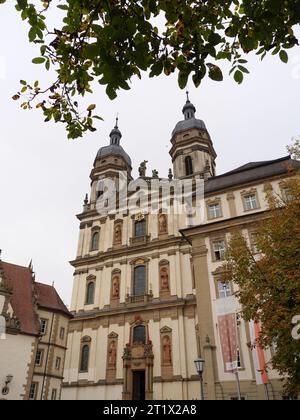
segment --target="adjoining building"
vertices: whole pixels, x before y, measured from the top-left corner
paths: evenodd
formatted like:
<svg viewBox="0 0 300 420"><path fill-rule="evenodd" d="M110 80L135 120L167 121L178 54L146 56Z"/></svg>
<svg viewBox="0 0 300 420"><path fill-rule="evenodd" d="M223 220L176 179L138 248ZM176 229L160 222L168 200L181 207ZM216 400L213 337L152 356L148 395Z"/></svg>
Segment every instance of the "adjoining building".
<svg viewBox="0 0 300 420"><path fill-rule="evenodd" d="M72 316L62 301L54 287L36 282L32 266L24 267L0 261L0 322L1 326L0 349L0 399L13 400L55 400L60 399L66 349L68 328L69 321Z"/></svg>
<svg viewBox="0 0 300 420"><path fill-rule="evenodd" d="M264 217L267 210L266 192L272 189L279 194L284 194L284 180L291 175L288 167L299 168L300 164L289 157L267 162L250 163L227 174L216 176L216 153L205 123L195 117L196 109L188 98L183 110L184 120L178 123L172 133L170 153L173 167L165 181L203 179L205 187L205 209L201 225L189 229L190 221L186 214L164 213L162 208L157 214L150 211L137 214L101 215L97 210L97 202L101 196L98 184L109 178L115 182L121 171L127 174L128 181L132 181L132 161L120 144L122 135L117 124L110 134L110 144L99 149L91 174L91 194L85 199L83 211L78 217L80 224L80 234L76 259L71 263L75 270L71 310L74 318L70 321L63 393L63 399L186 400L199 399L199 379L193 361L200 355L205 358L204 392L208 399L237 399L237 377L240 384L242 397L246 399L282 398L282 385L277 372L269 372L268 377L260 375L258 361L269 359L271 350L258 355L254 345L257 332L254 327L237 317L238 306L233 295L233 286L222 283L220 270L230 229L237 226L244 230L254 247L256 223ZM156 171L147 177L145 160L140 167L137 182L144 181L149 185L153 180L162 180Z"/></svg>

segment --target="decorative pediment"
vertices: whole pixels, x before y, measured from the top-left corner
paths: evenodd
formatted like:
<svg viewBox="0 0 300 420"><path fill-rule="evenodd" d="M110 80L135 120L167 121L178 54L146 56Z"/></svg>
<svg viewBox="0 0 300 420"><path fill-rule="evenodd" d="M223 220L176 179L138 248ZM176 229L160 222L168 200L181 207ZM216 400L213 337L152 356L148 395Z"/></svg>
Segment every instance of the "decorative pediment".
<svg viewBox="0 0 300 420"><path fill-rule="evenodd" d="M94 275L90 275L87 277L87 281L95 281L96 280L96 276Z"/></svg>
<svg viewBox="0 0 300 420"><path fill-rule="evenodd" d="M170 327L164 326L164 327L160 329L160 332L163 334L167 334L172 332L172 329Z"/></svg>
<svg viewBox="0 0 300 420"><path fill-rule="evenodd" d="M164 259L165 260L161 260L159 263L159 266L166 266L170 264L169 261Z"/></svg>
<svg viewBox="0 0 300 420"><path fill-rule="evenodd" d="M90 339L92 338L88 336L84 336L81 340L82 343L89 343L93 340Z"/></svg>
<svg viewBox="0 0 300 420"><path fill-rule="evenodd" d="M136 258L130 261L130 265L134 265L137 266L146 264L149 260L148 258Z"/></svg>
<svg viewBox="0 0 300 420"><path fill-rule="evenodd" d="M108 336L109 339L117 339L118 338L118 334L114 332L111 332Z"/></svg>

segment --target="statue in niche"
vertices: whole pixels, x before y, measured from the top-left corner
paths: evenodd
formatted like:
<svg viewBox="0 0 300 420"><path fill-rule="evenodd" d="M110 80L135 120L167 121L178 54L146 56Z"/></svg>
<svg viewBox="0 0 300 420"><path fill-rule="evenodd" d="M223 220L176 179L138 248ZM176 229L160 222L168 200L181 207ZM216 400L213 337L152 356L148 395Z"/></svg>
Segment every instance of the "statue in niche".
<svg viewBox="0 0 300 420"><path fill-rule="evenodd" d="M117 354L116 343L115 341L112 341L109 348L109 365L115 367L116 365L116 358Z"/></svg>
<svg viewBox="0 0 300 420"><path fill-rule="evenodd" d="M115 227L115 242L116 244L120 244L122 241L122 228L120 224L117 224Z"/></svg>
<svg viewBox="0 0 300 420"><path fill-rule="evenodd" d="M167 233L167 227L168 229L167 222L167 216L164 214L160 214L159 217L159 233L162 234Z"/></svg>
<svg viewBox="0 0 300 420"><path fill-rule="evenodd" d="M119 278L120 277L116 276L113 278L112 291L112 297L115 298L119 298L119 282L120 284Z"/></svg>
<svg viewBox="0 0 300 420"><path fill-rule="evenodd" d="M168 267L162 267L160 271L161 286L161 290L169 290L169 272Z"/></svg>
<svg viewBox="0 0 300 420"><path fill-rule="evenodd" d="M149 162L145 160L146 161L144 161L140 164L139 171L139 176L141 177L145 177L146 175L147 166L145 165Z"/></svg>
<svg viewBox="0 0 300 420"><path fill-rule="evenodd" d="M163 359L164 363L172 363L172 350L170 340L171 339L167 336L165 336L163 340Z"/></svg>

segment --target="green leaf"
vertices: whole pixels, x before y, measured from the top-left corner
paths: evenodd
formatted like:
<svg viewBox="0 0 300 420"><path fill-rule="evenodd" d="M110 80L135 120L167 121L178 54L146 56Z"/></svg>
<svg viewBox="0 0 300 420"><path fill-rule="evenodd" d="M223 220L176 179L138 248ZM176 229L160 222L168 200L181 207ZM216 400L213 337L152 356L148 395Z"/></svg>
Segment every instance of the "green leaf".
<svg viewBox="0 0 300 420"><path fill-rule="evenodd" d="M209 74L208 74L211 79L215 81L222 81L223 79L223 74L220 68L217 66L213 64L209 63L207 65L209 69Z"/></svg>
<svg viewBox="0 0 300 420"><path fill-rule="evenodd" d="M188 74L184 72L182 72L180 71L178 75L178 83L180 88L183 89L186 87L188 80Z"/></svg>
<svg viewBox="0 0 300 420"><path fill-rule="evenodd" d="M33 59L32 62L32 63L37 64L41 64L45 62L46 58L42 57L37 57Z"/></svg>
<svg viewBox="0 0 300 420"><path fill-rule="evenodd" d="M244 78L244 77L243 73L239 70L237 70L234 74L234 80L239 84L241 84L243 82Z"/></svg>
<svg viewBox="0 0 300 420"><path fill-rule="evenodd" d="M248 73L250 73L248 69L243 66L239 65L238 64L238 69L242 71L244 73L250 74Z"/></svg>
<svg viewBox="0 0 300 420"><path fill-rule="evenodd" d="M287 52L285 50L281 50L279 54L279 56L282 62L287 63L288 63L288 59L289 60Z"/></svg>

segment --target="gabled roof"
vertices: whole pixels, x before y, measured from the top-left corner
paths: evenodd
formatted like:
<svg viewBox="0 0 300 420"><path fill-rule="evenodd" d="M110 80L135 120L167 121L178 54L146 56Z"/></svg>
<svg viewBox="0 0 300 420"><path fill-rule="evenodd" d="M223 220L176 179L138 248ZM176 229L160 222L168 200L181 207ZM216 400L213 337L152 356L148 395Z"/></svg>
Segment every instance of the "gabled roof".
<svg viewBox="0 0 300 420"><path fill-rule="evenodd" d="M286 174L292 170L300 170L300 161L294 160L289 155L282 158L274 160L248 163L229 172L208 179L205 186L205 192L208 193L214 192L233 187L277 176Z"/></svg>
<svg viewBox="0 0 300 420"><path fill-rule="evenodd" d="M56 290L53 286L48 285L36 282L34 285L35 290L37 299L37 303L40 308L48 309L50 310L62 312L68 316L72 317L69 311L61 299Z"/></svg>
<svg viewBox="0 0 300 420"><path fill-rule="evenodd" d="M20 323L21 332L31 335L39 335L39 321L37 313L35 309L34 300L34 294L32 274L31 270L28 268L15 265L4 262L1 263L3 269L7 285L12 291L11 305L16 316Z"/></svg>
<svg viewBox="0 0 300 420"><path fill-rule="evenodd" d="M72 318L72 316L62 301L54 287L47 285L35 282L30 268L16 265L0 261L4 273L6 284L12 291L11 305L14 312L20 323L21 333L32 335L38 335L40 327L37 311L38 307L51 311L58 311Z"/></svg>

